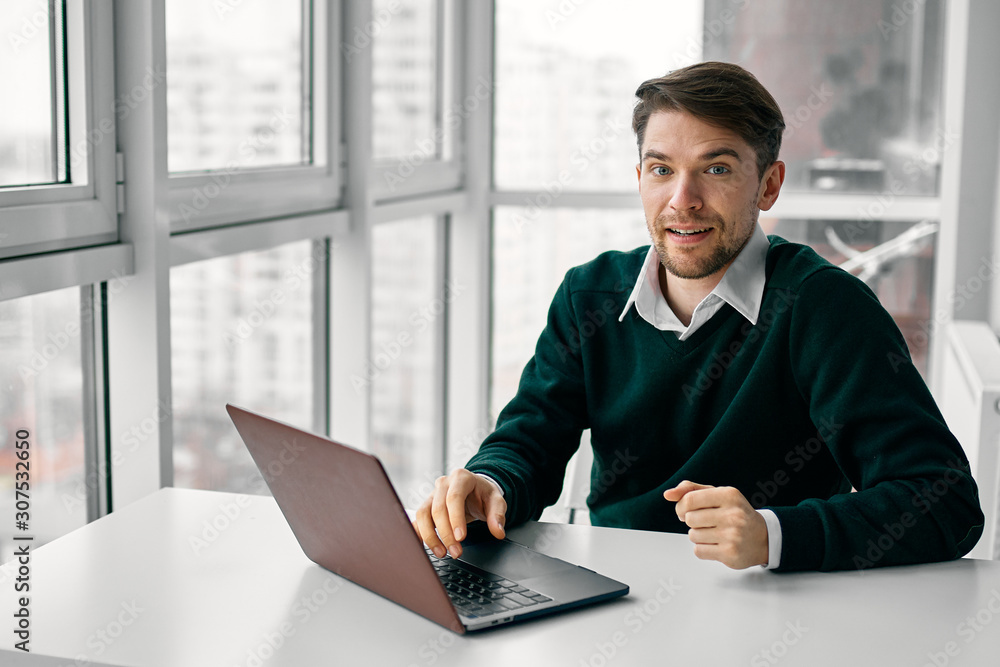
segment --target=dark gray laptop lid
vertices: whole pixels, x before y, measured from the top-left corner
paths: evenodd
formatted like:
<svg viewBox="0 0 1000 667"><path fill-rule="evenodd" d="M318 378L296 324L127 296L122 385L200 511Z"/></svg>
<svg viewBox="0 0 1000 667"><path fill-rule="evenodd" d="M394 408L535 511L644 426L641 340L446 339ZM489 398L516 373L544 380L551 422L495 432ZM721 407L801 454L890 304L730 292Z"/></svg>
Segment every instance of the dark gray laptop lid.
<svg viewBox="0 0 1000 667"><path fill-rule="evenodd" d="M458 633L464 633L465 629L438 578L380 462L374 456L228 404L227 410L304 552L315 563Z"/></svg>

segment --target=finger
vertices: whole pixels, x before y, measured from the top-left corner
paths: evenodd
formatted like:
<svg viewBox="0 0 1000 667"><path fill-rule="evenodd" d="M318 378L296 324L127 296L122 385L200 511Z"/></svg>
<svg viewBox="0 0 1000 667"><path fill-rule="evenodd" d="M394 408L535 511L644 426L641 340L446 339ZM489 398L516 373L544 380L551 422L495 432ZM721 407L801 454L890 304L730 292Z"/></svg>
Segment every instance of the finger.
<svg viewBox="0 0 1000 667"><path fill-rule="evenodd" d="M688 510L685 514L683 521L691 528L713 528L719 526L723 517L717 508L710 508L704 509Z"/></svg>
<svg viewBox="0 0 1000 667"><path fill-rule="evenodd" d="M706 545L716 545L720 544L720 536L716 528L693 528L688 531L688 536L690 541L695 544Z"/></svg>
<svg viewBox="0 0 1000 667"><path fill-rule="evenodd" d="M687 493L679 500L675 509L681 519L685 520L686 514L693 511L722 508L728 506L732 499L731 495L720 488L714 487L705 487Z"/></svg>
<svg viewBox="0 0 1000 667"><path fill-rule="evenodd" d="M734 569L734 553L733 545L725 542L723 537L717 529L699 529L689 530L689 539L694 545L693 551L696 557L702 560L708 560L720 562Z"/></svg>
<svg viewBox="0 0 1000 667"><path fill-rule="evenodd" d="M706 543L696 543L694 549L694 553L696 557L702 560L711 560L721 562L723 562L723 550L719 545Z"/></svg>
<svg viewBox="0 0 1000 667"><path fill-rule="evenodd" d="M691 491L702 489L713 488L710 486L696 483L688 480L685 480L674 487L665 491L663 495L666 500L673 502L677 502L686 494Z"/></svg>
<svg viewBox="0 0 1000 667"><path fill-rule="evenodd" d="M431 513L436 530L442 544L450 552L456 543L452 530L452 526L447 503L447 496L449 485L449 478L443 477L436 482L434 495L431 508ZM435 554L440 558L444 557L444 553L435 550Z"/></svg>
<svg viewBox="0 0 1000 667"><path fill-rule="evenodd" d="M686 522L687 514L693 511L720 507L719 497L716 493L717 489L714 487L703 487L698 489L689 491L679 500L675 506L675 512L680 520Z"/></svg>
<svg viewBox="0 0 1000 667"><path fill-rule="evenodd" d="M459 471L450 477L449 484L445 497L447 511L450 521L449 525L454 541L450 543L441 535L453 558L458 558L461 553L460 543L467 535L466 517L467 513L467 504L471 504L472 513L476 513L479 509L480 500L474 495L476 480L470 473L460 474L465 471Z"/></svg>
<svg viewBox="0 0 1000 667"><path fill-rule="evenodd" d="M696 557L703 560L710 560L719 562L734 570L740 570L760 564L766 564L766 561L760 562L748 557L744 552L730 544L716 544L700 543L695 545L694 550Z"/></svg>
<svg viewBox="0 0 1000 667"><path fill-rule="evenodd" d="M433 551L436 556L440 558L444 557L445 551L445 547L441 544L434 526L434 522L431 513L431 505L433 497L426 499L417 512L415 522L418 532L426 545Z"/></svg>
<svg viewBox="0 0 1000 667"><path fill-rule="evenodd" d="M491 487L485 509L485 514L487 521L487 525L492 535L498 539L504 539L505 535L505 517L507 506L506 501Z"/></svg>

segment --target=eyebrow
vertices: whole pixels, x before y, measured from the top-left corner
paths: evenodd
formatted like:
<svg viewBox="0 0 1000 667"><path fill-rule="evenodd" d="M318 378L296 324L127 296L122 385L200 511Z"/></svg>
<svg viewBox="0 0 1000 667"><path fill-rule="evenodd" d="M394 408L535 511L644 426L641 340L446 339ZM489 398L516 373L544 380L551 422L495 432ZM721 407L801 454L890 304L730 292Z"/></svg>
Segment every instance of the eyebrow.
<svg viewBox="0 0 1000 667"><path fill-rule="evenodd" d="M741 157L737 151L731 148L723 147L706 153L702 155L702 160L711 160L721 156L728 156L732 157L738 161L742 161Z"/></svg>
<svg viewBox="0 0 1000 667"><path fill-rule="evenodd" d="M700 156L700 160L705 161L709 161L722 156L729 156L740 162L742 161L742 158L736 150L728 147L722 147L705 153ZM669 161L669 157L665 154L650 148L643 154L643 162L650 159L665 161Z"/></svg>

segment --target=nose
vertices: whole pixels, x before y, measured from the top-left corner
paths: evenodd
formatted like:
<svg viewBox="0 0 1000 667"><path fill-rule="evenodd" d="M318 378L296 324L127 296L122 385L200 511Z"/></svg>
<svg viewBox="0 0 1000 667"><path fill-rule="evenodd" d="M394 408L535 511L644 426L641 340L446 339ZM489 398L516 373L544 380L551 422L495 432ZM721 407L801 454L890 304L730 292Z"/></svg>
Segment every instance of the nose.
<svg viewBox="0 0 1000 667"><path fill-rule="evenodd" d="M669 204L671 208L679 212L686 211L699 210L702 206L698 186L695 178L691 175L677 174L673 180L674 189L671 195Z"/></svg>

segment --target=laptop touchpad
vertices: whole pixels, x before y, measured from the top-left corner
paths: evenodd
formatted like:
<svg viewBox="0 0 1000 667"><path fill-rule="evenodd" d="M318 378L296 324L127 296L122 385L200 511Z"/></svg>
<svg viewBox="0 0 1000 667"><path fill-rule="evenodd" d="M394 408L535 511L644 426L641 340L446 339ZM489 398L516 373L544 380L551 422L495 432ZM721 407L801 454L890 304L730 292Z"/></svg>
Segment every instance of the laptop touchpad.
<svg viewBox="0 0 1000 667"><path fill-rule="evenodd" d="M463 554L459 560L467 562L482 569L515 581L536 577L574 568L576 567L554 558L549 557L512 542L506 541L494 541L463 545Z"/></svg>

